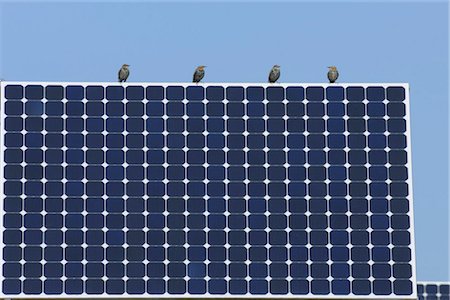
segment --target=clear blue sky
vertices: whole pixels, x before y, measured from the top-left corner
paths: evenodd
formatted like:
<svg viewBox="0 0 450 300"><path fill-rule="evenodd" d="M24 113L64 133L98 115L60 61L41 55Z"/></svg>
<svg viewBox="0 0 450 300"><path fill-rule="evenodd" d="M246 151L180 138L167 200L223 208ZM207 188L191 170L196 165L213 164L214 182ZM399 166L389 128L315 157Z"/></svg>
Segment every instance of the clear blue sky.
<svg viewBox="0 0 450 300"><path fill-rule="evenodd" d="M274 63L282 66L281 82L325 82L326 66L338 65L342 82L409 82L411 90L414 197L418 280L449 280L449 194L448 190L449 100L448 92L449 74L448 5L445 1L431 3L409 2L323 2L235 1L231 3L198 1L121 3L116 1L78 2L66 3L28 1L16 3L0 0L0 78L10 80L57 81L115 81L118 69L124 62L131 65L130 81L174 82L191 80L194 67L201 64L208 65L205 82L265 82L270 68Z"/></svg>

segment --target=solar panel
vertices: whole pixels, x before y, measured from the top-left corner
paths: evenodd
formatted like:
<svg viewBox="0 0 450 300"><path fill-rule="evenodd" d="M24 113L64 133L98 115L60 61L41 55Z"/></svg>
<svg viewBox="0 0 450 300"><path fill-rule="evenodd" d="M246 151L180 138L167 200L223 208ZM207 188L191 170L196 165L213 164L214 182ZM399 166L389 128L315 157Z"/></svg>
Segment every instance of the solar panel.
<svg viewBox="0 0 450 300"><path fill-rule="evenodd" d="M3 82L1 86L2 114L2 227L2 294L11 297L85 296L148 297L270 297L414 299L416 294L412 199L408 88L407 84L268 84L143 84Z"/></svg>
<svg viewBox="0 0 450 300"><path fill-rule="evenodd" d="M450 283L448 282L418 282L417 285L417 289L418 299L421 300L449 300L450 298Z"/></svg>

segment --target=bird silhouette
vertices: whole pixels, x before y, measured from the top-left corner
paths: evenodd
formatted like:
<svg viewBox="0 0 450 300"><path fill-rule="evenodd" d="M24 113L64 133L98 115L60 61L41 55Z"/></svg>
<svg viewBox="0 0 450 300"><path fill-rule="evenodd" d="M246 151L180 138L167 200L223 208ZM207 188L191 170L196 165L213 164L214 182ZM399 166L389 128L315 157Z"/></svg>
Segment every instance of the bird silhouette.
<svg viewBox="0 0 450 300"><path fill-rule="evenodd" d="M269 83L274 83L279 79L280 75L280 66L278 65L274 65L271 70L269 74L269 75L268 79Z"/></svg>
<svg viewBox="0 0 450 300"><path fill-rule="evenodd" d="M203 66L198 66L195 71L193 75L193 81L194 83L198 83L204 78L205 72L204 68L207 67L202 65Z"/></svg>
<svg viewBox="0 0 450 300"><path fill-rule="evenodd" d="M328 66L329 70L327 74L327 76L329 80L330 83L336 83L334 82L338 79L339 75L337 68L334 66Z"/></svg>
<svg viewBox="0 0 450 300"><path fill-rule="evenodd" d="M130 73L129 68L128 70L129 65L127 64L123 64L121 68L118 73L118 81L121 82L126 82L127 79Z"/></svg>

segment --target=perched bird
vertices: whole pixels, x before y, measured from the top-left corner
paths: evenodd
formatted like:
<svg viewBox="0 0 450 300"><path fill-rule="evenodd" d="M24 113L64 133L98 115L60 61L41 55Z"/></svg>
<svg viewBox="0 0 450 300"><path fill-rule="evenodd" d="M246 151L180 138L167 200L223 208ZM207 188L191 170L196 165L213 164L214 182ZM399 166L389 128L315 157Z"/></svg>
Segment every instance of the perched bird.
<svg viewBox="0 0 450 300"><path fill-rule="evenodd" d="M205 74L205 70L204 69L206 66L201 65L203 66L198 66L195 71L193 75L193 82L195 83L199 83L203 78Z"/></svg>
<svg viewBox="0 0 450 300"><path fill-rule="evenodd" d="M274 83L279 79L280 75L280 66L278 65L274 65L271 70L269 74L269 75L268 79L269 83Z"/></svg>
<svg viewBox="0 0 450 300"><path fill-rule="evenodd" d="M329 70L327 76L329 80L330 83L336 83L334 82L338 79L339 75L337 68L334 66L328 66Z"/></svg>
<svg viewBox="0 0 450 300"><path fill-rule="evenodd" d="M130 66L127 64L123 64L121 68L118 73L118 81L121 82L126 82L126 81L128 77L130 72L128 68Z"/></svg>

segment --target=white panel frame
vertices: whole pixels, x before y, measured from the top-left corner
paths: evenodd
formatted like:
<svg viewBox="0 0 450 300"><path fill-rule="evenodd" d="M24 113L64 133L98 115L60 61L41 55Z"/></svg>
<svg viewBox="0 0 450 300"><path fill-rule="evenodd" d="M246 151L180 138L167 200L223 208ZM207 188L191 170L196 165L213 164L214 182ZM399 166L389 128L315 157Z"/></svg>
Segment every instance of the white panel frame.
<svg viewBox="0 0 450 300"><path fill-rule="evenodd" d="M177 299L184 298L201 299L199 298L230 299L246 298L259 299L349 299L400 299L405 300L417 298L416 262L415 245L413 201L412 168L410 110L410 91L408 83L336 83L332 84L324 83L276 83L272 84L268 83L201 83L197 84L188 82L181 83L177 82L167 82L163 83L155 82L128 82L124 83L110 82L43 82L35 81L31 82L19 81L0 81L0 113L1 117L0 122L0 222L0 244L3 240L3 219L4 213L3 208L4 200L3 187L4 179L3 175L4 163L3 144L4 134L3 126L5 118L5 106L4 87L7 85L40 85L44 86L53 85L59 85L65 87L69 85L79 85L84 87L94 85L106 87L109 86L141 86L145 88L148 86L182 86L185 88L189 86L201 86L205 88L209 86L219 86L225 89L232 86L247 87L281 87L285 88L289 86L302 87L306 90L307 87L341 87L346 88L352 86L364 87L365 90L368 87L403 87L405 90L405 98L404 102L406 109L406 128L407 146L406 148L408 161L406 165L408 169L408 178L406 181L408 188L409 212L406 214L409 216L411 224L409 231L411 235L411 243L409 247L411 250L412 259L411 257L413 291L412 295L401 296L391 295L386 296L371 294L364 296L351 294L339 296L335 295L316 295L310 294L304 295L288 294L278 295L274 294L258 295L245 294L243 295L233 295L228 293L224 295L206 294L197 295L185 294L175 295L166 293L161 295L151 294L147 294L135 295L131 294L111 295L105 293L96 295L84 293L75 295L66 294L52 295L41 294L37 295L28 295L24 294L14 295L5 295L0 290L0 298L7 299L74 299L78 298L91 299L141 299L145 298L162 299L170 298ZM3 258L3 244L0 247L0 263L2 267L4 263ZM3 282L3 276L1 271L0 276L0 282Z"/></svg>

